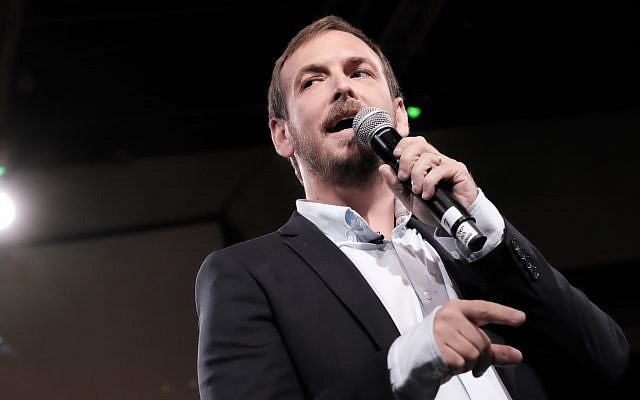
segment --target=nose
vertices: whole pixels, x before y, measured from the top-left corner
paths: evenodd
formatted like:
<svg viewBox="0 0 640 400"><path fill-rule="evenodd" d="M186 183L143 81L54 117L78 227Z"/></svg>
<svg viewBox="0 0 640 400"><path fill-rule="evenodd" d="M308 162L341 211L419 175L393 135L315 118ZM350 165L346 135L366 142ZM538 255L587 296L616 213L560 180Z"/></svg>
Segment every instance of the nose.
<svg viewBox="0 0 640 400"><path fill-rule="evenodd" d="M343 101L349 98L356 98L356 95L353 89L352 83L348 76L344 75L340 75L339 77L336 77L336 81L334 91L333 100L334 102L339 101Z"/></svg>

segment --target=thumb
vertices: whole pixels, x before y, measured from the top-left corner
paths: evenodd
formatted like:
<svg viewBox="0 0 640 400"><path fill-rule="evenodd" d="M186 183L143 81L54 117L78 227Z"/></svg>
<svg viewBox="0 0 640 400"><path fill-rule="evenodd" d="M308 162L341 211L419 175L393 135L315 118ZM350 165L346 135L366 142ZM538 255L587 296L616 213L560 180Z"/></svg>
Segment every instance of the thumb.
<svg viewBox="0 0 640 400"><path fill-rule="evenodd" d="M512 366L522 361L523 357L521 352L517 349L513 347L507 345L495 344L491 344L491 350L493 357L493 364L497 365L506 366Z"/></svg>
<svg viewBox="0 0 640 400"><path fill-rule="evenodd" d="M476 377L482 376L491 363L498 366L513 366L522 361L523 357L520 351L513 347L499 344L491 344L491 355L492 359L485 362L480 362L473 367L473 376Z"/></svg>

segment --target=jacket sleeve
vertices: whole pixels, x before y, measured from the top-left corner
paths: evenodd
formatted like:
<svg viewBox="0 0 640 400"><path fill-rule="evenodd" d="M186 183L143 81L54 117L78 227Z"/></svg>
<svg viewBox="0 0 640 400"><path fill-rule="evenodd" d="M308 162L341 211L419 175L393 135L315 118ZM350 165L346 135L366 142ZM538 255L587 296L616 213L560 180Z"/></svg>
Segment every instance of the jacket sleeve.
<svg viewBox="0 0 640 400"><path fill-rule="evenodd" d="M502 243L488 255L473 263L455 265L450 270L464 297L485 299L520 309L526 313L527 319L523 327L513 328L496 326L492 328L523 351L524 359L546 378L562 377L567 379L572 371L582 371L575 376L581 377L583 385L590 376L608 385L620 379L627 367L629 347L622 330L612 318L597 306L580 290L572 286L562 274L551 266L534 246L509 223L505 221L506 227Z"/></svg>
<svg viewBox="0 0 640 400"><path fill-rule="evenodd" d="M197 277L195 290L199 329L197 366L200 398L206 400L276 399L280 400L313 398L322 399L392 399L391 390L386 362L387 349L378 352L368 360L364 360L360 368L336 379L333 385L320 393L311 393L300 377L280 334L268 298L257 281L242 264L223 251L211 253L203 263Z"/></svg>

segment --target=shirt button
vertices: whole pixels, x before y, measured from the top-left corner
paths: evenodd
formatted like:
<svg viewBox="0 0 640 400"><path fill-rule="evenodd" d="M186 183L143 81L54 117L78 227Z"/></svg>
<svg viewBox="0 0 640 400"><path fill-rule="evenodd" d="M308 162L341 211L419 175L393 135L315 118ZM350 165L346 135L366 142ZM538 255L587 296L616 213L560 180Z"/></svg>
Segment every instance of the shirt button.
<svg viewBox="0 0 640 400"><path fill-rule="evenodd" d="M347 225L351 225L354 218L355 217L352 211L351 210L347 210L345 213L345 222Z"/></svg>
<svg viewBox="0 0 640 400"><path fill-rule="evenodd" d="M424 290L422 293L424 298L427 302L430 302L432 300L432 296L431 295L428 291Z"/></svg>

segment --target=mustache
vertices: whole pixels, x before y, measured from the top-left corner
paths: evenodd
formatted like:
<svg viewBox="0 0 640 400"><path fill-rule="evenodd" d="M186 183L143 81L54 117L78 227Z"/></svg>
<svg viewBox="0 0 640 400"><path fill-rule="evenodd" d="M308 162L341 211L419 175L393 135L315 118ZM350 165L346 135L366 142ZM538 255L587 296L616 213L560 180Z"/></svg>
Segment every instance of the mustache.
<svg viewBox="0 0 640 400"><path fill-rule="evenodd" d="M347 99L347 100L335 102L331 107L328 112L322 124L323 131L327 131L334 127L338 122L344 119L348 118L352 118L364 107L359 101L352 99Z"/></svg>

